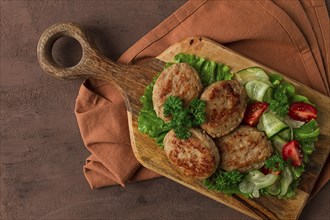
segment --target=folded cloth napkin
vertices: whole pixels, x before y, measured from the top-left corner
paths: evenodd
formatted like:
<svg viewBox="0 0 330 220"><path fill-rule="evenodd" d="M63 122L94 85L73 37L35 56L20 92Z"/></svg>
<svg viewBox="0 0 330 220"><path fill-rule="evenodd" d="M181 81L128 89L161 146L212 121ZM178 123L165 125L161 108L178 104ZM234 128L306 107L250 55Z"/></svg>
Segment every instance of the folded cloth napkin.
<svg viewBox="0 0 330 220"><path fill-rule="evenodd" d="M189 1L125 52L118 61L122 63L142 63L146 59L157 56L172 44L191 36L205 36L294 79L324 94L329 95L329 23L329 19L326 6L324 1L311 0L271 1L217 1L196 0ZM130 145L125 105L121 95L110 83L98 80L88 79L81 86L76 103L75 111L79 127L85 144L91 155L87 160L83 172L92 189L120 183L123 187L127 182L154 178L161 176L141 166L135 158ZM328 168L318 181L316 191L329 180L329 165Z"/></svg>

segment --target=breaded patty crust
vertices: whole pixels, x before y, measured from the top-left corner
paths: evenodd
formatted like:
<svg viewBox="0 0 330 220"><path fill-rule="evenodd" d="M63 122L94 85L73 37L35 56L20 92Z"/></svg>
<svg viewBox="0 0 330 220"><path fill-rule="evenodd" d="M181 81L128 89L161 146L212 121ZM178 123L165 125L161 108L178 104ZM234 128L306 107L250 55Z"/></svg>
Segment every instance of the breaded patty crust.
<svg viewBox="0 0 330 220"><path fill-rule="evenodd" d="M156 81L153 89L152 102L153 100L154 109L158 117L159 117L166 121L169 121L169 118L164 116L163 107L167 97L172 96L176 96L182 99L185 105L188 105L191 100L197 97L201 94L203 87L199 75L195 69L189 65L185 63L177 63L179 64L174 64L169 67L162 72Z"/></svg>
<svg viewBox="0 0 330 220"><path fill-rule="evenodd" d="M237 81L233 80L225 80L216 82L207 87L201 95L200 99L206 101L206 122L200 126L205 130L208 134L214 138L223 136L229 133L237 127L242 121L247 103L247 96L244 88Z"/></svg>
<svg viewBox="0 0 330 220"><path fill-rule="evenodd" d="M220 138L214 140L219 150L221 157L221 161L219 167L227 171L237 170L241 172L246 172L253 169L257 169L261 168L264 164L265 160L272 154L273 150L272 146L265 134L253 127L245 126L239 126L236 130L229 134Z"/></svg>
<svg viewBox="0 0 330 220"><path fill-rule="evenodd" d="M165 136L164 141L164 149L169 161L177 167L179 171L188 176L198 179L202 180L207 178L212 175L217 168L219 163L220 157L218 150L213 140L206 134L200 129L189 129L192 135L187 139L180 139L176 137L174 130L172 130Z"/></svg>

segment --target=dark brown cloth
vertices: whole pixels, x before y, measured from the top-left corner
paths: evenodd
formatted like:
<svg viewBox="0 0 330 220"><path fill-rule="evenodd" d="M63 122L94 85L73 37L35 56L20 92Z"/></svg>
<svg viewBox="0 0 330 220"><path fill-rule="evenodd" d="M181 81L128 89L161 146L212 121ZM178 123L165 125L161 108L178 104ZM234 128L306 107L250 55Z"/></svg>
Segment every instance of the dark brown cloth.
<svg viewBox="0 0 330 220"><path fill-rule="evenodd" d="M205 36L294 79L324 94L329 95L329 68L328 64L329 44L329 19L324 1L308 0L300 1L296 0L288 1L216 1L197 0L188 2L130 48L118 61L122 63L137 63L158 55L172 44L191 36ZM125 107L123 99L117 90L109 83L97 80L89 79L82 85L77 99L75 111L83 140L91 155L87 159L84 169L84 174L92 189L115 184L125 185L129 181L141 180L153 178L159 175L141 166L135 158L130 145ZM329 180L329 172L325 172L320 177L316 185L315 193Z"/></svg>

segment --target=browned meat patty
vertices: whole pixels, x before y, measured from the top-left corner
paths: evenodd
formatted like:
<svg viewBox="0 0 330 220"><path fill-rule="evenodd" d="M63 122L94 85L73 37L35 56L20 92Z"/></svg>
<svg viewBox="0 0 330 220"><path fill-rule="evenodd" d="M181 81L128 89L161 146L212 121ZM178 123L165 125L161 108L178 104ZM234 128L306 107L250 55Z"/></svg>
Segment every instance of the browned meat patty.
<svg viewBox="0 0 330 220"><path fill-rule="evenodd" d="M221 161L219 167L227 171L236 170L241 172L245 172L253 169L257 169L261 168L264 164L265 160L272 154L273 150L271 144L264 133L260 131L255 128L247 126L239 126L236 130L229 134L220 138L216 139L215 142L219 150L221 157Z"/></svg>
<svg viewBox="0 0 330 220"><path fill-rule="evenodd" d="M212 175L217 168L219 163L220 157L218 150L213 140L206 134L200 129L189 129L192 134L190 138L186 139L181 139L177 138L173 130L172 130L165 136L164 141L164 149L169 161L177 167L179 171L186 175L200 180L205 179Z"/></svg>
<svg viewBox="0 0 330 220"><path fill-rule="evenodd" d="M179 64L174 64L162 72L156 81L153 89L153 93L152 97L153 101L154 109L158 117L159 117L167 121L170 119L165 117L163 111L163 107L164 103L169 96L175 96L180 97L183 101L185 105L188 105L190 101L194 98L199 97L203 89L201 81L198 74L196 70L189 65L185 63L177 63Z"/></svg>
<svg viewBox="0 0 330 220"><path fill-rule="evenodd" d="M237 81L233 80L227 80L225 81L219 81L212 84L205 89L200 98L201 99L206 101L206 122L200 126L206 131L206 132L214 138L223 136L229 133L237 127L242 121L247 103L247 96L245 90Z"/></svg>

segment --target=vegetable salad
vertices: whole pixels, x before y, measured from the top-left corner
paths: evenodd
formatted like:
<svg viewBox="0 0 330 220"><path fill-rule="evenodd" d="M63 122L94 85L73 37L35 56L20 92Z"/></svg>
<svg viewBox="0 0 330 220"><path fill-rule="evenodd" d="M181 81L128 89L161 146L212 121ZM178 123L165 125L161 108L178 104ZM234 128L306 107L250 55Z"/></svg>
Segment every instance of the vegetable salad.
<svg viewBox="0 0 330 220"><path fill-rule="evenodd" d="M275 153L265 161L265 165L260 170L252 170L246 173L241 173L237 171L227 171L218 170L210 177L202 182L208 189L230 194L241 194L253 198L262 195L269 195L281 198L292 198L299 183L299 179L305 170L305 166L309 161L309 156L314 150L314 144L317 140L320 132L316 121L318 108L305 97L296 93L295 87L289 83L284 81L282 76L275 74L268 75L261 67L252 67L232 73L227 65L208 60L191 54L179 53L174 58L174 63L185 62L194 68L198 72L204 88L217 81L235 79L243 85L249 98L249 100L242 123L249 126L256 127L265 133L271 142ZM153 87L158 76L156 76L152 82L147 86L144 94L141 98L142 108L138 120L138 128L140 132L145 133L156 141L159 146L163 147L163 138L172 128L179 138L185 139L190 137L189 128L199 126L205 122L205 102L196 98L185 108L181 99L173 96L168 97L164 105L164 112L166 116L171 116L171 122L165 122L157 116L153 108L152 97ZM168 62L165 68L173 64Z"/></svg>

